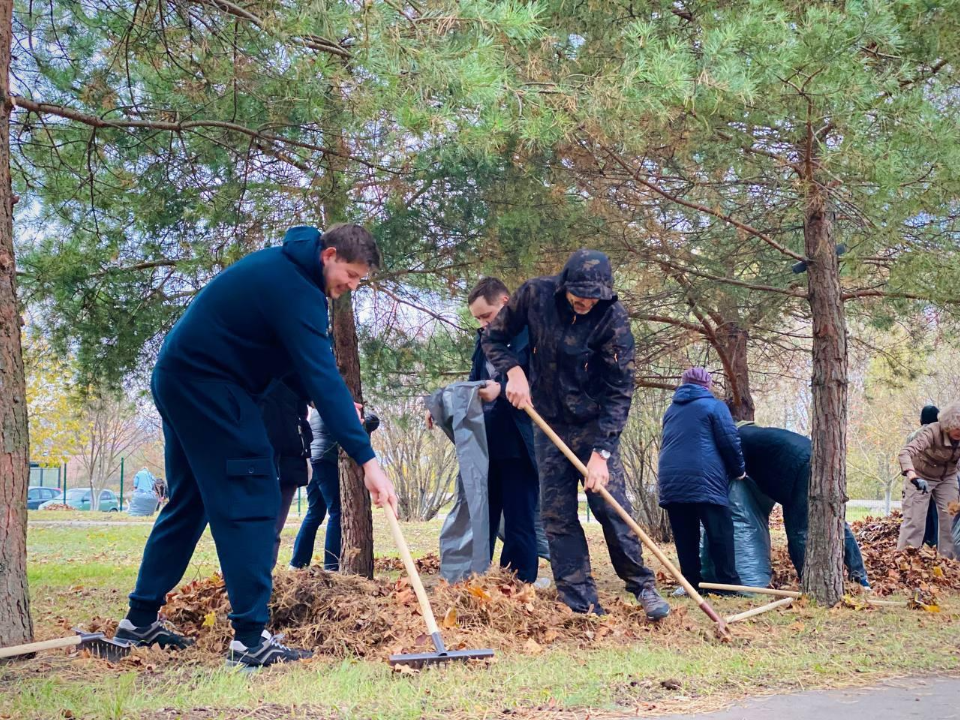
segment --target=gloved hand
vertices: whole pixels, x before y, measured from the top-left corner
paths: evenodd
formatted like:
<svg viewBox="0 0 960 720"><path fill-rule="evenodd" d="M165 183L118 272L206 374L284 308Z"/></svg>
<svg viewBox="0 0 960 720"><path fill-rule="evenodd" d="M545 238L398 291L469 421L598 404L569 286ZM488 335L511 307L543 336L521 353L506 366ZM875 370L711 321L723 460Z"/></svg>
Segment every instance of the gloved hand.
<svg viewBox="0 0 960 720"><path fill-rule="evenodd" d="M929 493L929 487L927 481L923 479L918 477L914 477L910 481L919 492L924 495Z"/></svg>

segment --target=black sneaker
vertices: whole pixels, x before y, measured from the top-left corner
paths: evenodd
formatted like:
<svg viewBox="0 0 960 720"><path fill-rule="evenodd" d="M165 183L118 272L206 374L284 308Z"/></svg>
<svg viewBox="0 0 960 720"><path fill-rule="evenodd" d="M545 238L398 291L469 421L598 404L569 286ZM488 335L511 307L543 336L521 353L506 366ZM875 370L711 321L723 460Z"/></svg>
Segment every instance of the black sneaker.
<svg viewBox="0 0 960 720"><path fill-rule="evenodd" d="M249 647L237 640L231 641L227 657L227 666L242 669L253 670L279 663L294 662L312 657L313 653L309 651L291 648L281 644L282 635L273 635L263 630L261 642L257 646Z"/></svg>
<svg viewBox="0 0 960 720"><path fill-rule="evenodd" d="M138 627L133 625L130 620L125 618L119 624L114 637L119 640L124 640L138 646L147 646L158 645L162 648L168 648L178 650L184 649L194 644L194 640L178 634L169 628L164 621L158 620L147 626Z"/></svg>
<svg viewBox="0 0 960 720"><path fill-rule="evenodd" d="M646 617L650 620L660 620L668 616L670 612L670 606L659 594L655 588L648 587L641 590L637 597L639 602L646 612Z"/></svg>

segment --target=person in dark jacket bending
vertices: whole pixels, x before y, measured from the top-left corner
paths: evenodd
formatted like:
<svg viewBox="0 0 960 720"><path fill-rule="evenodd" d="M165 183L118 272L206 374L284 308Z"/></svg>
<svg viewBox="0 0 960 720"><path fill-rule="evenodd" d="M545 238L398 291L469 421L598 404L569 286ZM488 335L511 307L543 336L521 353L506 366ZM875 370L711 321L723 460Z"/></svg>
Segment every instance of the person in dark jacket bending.
<svg viewBox="0 0 960 720"><path fill-rule="evenodd" d="M663 432L659 458L659 504L668 512L682 573L698 589L701 581L700 540L701 522L706 531L707 548L719 583L741 585L736 566L732 516L729 506L729 481L744 476L744 461L735 424L725 403L711 393L712 377L703 367L692 367L683 372L681 382L663 419Z"/></svg>
<svg viewBox="0 0 960 720"><path fill-rule="evenodd" d="M312 440L309 451L311 462L312 475L307 486L308 509L297 535L290 565L293 570L309 567L313 556L317 532L328 513L328 521L325 537L323 566L325 570L335 572L339 570L342 537L341 526L341 509L339 467L339 446L332 432L327 429L320 414L314 410L309 414L309 424L312 434ZM372 413L364 414L361 407L363 427L369 435L380 425L379 417Z"/></svg>
<svg viewBox="0 0 960 720"><path fill-rule="evenodd" d="M267 434L274 451L274 461L278 471L281 497L276 526L276 535L273 562L275 567L281 543L281 534L286 521L293 498L298 488L307 485L308 479L307 461L312 435L311 427L307 420L307 401L302 391L298 392L291 385L299 386L299 382L289 384L277 381L273 384L264 396L260 403Z"/></svg>
<svg viewBox="0 0 960 720"><path fill-rule="evenodd" d="M634 342L628 315L613 291L613 273L608 256L598 251L584 249L573 252L559 276L534 278L521 285L481 338L482 350L497 372L507 377L506 398L519 409L531 403L588 468L584 483L590 507L601 524L615 570L652 620L667 616L670 606L656 593L654 573L643 564L640 543L623 520L593 490L604 485L613 497L630 512L618 443L627 419L634 390ZM534 437L541 488L542 518L549 543L552 568L560 599L577 612L603 614L591 573L588 549L578 514L579 472L539 429ZM510 343L525 327L529 332L531 386Z"/></svg>
<svg viewBox="0 0 960 720"><path fill-rule="evenodd" d="M737 424L747 474L768 497L782 506L789 555L799 578L803 571L808 530L808 500L811 469L812 444L809 438L784 429L758 426L752 422L743 421ZM870 588L860 549L849 524L845 522L844 537L844 562L850 579L864 587Z"/></svg>
<svg viewBox="0 0 960 720"><path fill-rule="evenodd" d="M273 381L295 374L346 452L364 469L364 482L377 505L396 507L396 491L379 465L348 388L339 373L330 346L326 296L335 298L357 287L362 277L379 264L379 252L371 235L360 226L343 224L323 234L309 226L288 230L283 245L254 252L223 270L200 292L166 338L153 371L151 389L162 421L169 497L149 535L127 617L119 624L115 637L142 645L182 647L190 642L158 620L159 609L183 575L206 525L210 525L232 610L230 616L235 635L226 657L231 665L253 668L305 657L310 654L285 647L265 630L271 591L275 527L280 507L280 493L272 449L256 400Z"/></svg>

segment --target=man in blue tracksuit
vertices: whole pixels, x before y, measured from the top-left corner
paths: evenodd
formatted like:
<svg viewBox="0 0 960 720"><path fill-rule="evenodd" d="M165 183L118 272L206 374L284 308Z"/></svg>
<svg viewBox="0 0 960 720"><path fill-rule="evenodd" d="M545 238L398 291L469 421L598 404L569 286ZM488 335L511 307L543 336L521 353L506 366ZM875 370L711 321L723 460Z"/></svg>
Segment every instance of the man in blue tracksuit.
<svg viewBox="0 0 960 720"><path fill-rule="evenodd" d="M245 667L257 667L304 657L308 654L284 647L265 631L268 616L276 521L281 505L275 458L256 399L273 381L295 374L345 451L364 469L364 481L376 504L396 506L395 489L380 468L349 391L339 373L329 344L326 296L334 298L356 288L362 278L379 263L379 252L370 233L357 225L341 225L323 234L309 226L289 229L282 246L256 251L220 273L202 290L167 337L152 376L151 388L163 425L169 498L148 539L127 617L121 622L115 637L143 644L182 647L190 642L157 620L166 596L182 578L205 526L210 525L231 605L235 640L230 644L228 663Z"/></svg>

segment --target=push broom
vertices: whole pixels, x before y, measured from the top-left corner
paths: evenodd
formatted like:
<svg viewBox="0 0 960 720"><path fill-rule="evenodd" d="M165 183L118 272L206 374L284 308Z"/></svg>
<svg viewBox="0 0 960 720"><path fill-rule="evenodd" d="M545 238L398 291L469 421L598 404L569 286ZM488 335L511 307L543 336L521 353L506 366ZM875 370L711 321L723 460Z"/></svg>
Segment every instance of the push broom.
<svg viewBox="0 0 960 720"><path fill-rule="evenodd" d="M701 610L715 623L717 632L722 640L729 641L731 637L727 623L685 578L654 542L604 487L598 487L597 491L603 498L617 513L638 537L698 605ZM532 406L526 405L523 409L586 479L587 468L565 443L552 429Z"/></svg>
<svg viewBox="0 0 960 720"><path fill-rule="evenodd" d="M415 564L404 538L397 518L391 506L387 504L384 508L393 537L417 598L430 636L436 652L404 654L396 654L389 657L390 666L403 665L419 668L426 665L457 661L491 658L494 654L493 649L469 650L446 650L430 604Z"/></svg>

